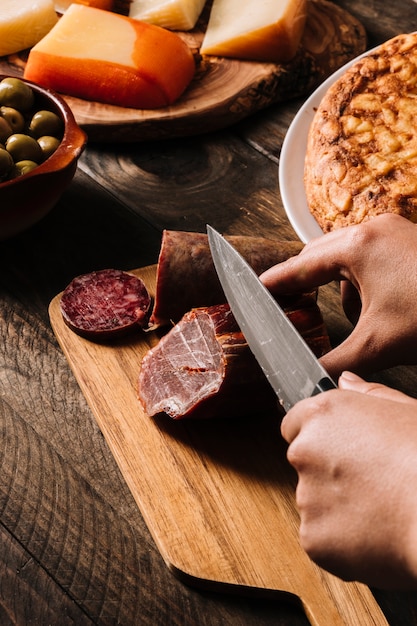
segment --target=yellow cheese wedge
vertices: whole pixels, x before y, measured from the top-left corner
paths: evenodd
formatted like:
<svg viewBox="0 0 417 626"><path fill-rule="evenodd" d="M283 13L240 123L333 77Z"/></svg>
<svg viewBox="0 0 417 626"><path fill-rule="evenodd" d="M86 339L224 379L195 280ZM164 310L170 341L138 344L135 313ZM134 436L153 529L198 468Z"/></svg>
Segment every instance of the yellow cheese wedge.
<svg viewBox="0 0 417 626"><path fill-rule="evenodd" d="M211 11L208 25L200 51L203 54L230 57L260 61L280 63L289 61L295 55L303 33L307 14L307 5L306 0L214 0Z"/></svg>
<svg viewBox="0 0 417 626"><path fill-rule="evenodd" d="M130 5L129 13L129 17L150 23L169 29L187 31L193 29L207 0L133 0Z"/></svg>
<svg viewBox="0 0 417 626"><path fill-rule="evenodd" d="M54 6L53 0L1 0L0 17L0 56L8 55L33 46L44 37L55 24L58 19Z"/></svg>
<svg viewBox="0 0 417 626"><path fill-rule="evenodd" d="M68 9L70 5L74 3L79 4L84 4L84 5L110 11L114 8L115 0L55 0L54 3L56 11L62 14Z"/></svg>

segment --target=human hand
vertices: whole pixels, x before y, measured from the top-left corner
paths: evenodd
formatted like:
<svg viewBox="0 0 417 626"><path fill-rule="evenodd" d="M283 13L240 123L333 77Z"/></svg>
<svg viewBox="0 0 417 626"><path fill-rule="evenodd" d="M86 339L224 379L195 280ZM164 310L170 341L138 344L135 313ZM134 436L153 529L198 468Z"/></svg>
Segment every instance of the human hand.
<svg viewBox="0 0 417 626"><path fill-rule="evenodd" d="M367 383L352 373L344 373L339 382L339 389L326 392L297 403L284 417L281 428L283 436L289 444L288 459L297 471L299 478L296 495L301 520L300 531L300 543L312 559L325 569L346 580L357 580L372 586L383 588L417 588L417 400L382 385Z"/></svg>
<svg viewBox="0 0 417 626"><path fill-rule="evenodd" d="M347 316L356 326L344 342L321 358L321 363L335 379L346 369L363 375L400 364L417 363L417 226L404 218L391 214L385 214L358 225L334 231L308 243L299 255L271 268L261 275L261 280L274 295L307 291L335 280L341 282L342 303Z"/></svg>

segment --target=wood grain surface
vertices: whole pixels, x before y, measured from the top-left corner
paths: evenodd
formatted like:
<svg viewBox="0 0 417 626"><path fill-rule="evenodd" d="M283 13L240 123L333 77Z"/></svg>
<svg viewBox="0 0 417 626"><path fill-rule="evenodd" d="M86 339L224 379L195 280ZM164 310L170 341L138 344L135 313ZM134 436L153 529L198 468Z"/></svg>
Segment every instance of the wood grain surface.
<svg viewBox="0 0 417 626"><path fill-rule="evenodd" d="M143 412L137 398L137 377L142 358L158 341L157 333L143 332L115 344L104 345L81 338L67 327L60 312L58 294L49 306L52 327L127 483L170 570L184 581L205 588L218 588L221 584L233 587L238 594L253 591L283 591L298 597L313 626L360 624L364 626L387 623L370 591L362 585L344 583L315 566L300 547L298 539L298 518L294 498L295 476L286 460L284 443L279 434L279 424L275 415L254 414L250 419L192 420L175 421L163 415L153 420ZM155 288L155 266L132 271L142 278L153 297Z"/></svg>
<svg viewBox="0 0 417 626"><path fill-rule="evenodd" d="M198 53L207 20L207 10L199 21L195 30L188 33L180 33L195 53L197 68L195 77L184 95L173 106L152 110L130 109L81 100L70 96L65 97L79 123L88 134L90 141L133 141L185 136L211 131L223 128L273 104L310 93L322 80L342 65L366 49L366 35L362 23L348 12L325 0L309 0L309 13L305 31L297 56L289 63L282 65L244 61L215 57L200 57ZM21 75L25 64L27 52L0 59L0 72Z"/></svg>
<svg viewBox="0 0 417 626"><path fill-rule="evenodd" d="M277 174L282 141L303 97L271 106L221 131L173 140L88 145L75 178L54 210L32 229L0 245L0 426L1 438L0 509L0 622L2 626L93 626L307 626L310 622L291 594L237 595L227 584L216 590L185 584L168 568L51 328L48 310L51 301L75 275L105 267L138 268L157 263L162 228L204 232L207 221L220 232L296 238L281 203ZM378 0L337 0L337 4L365 24L370 48L401 32L414 30L417 22L417 4L411 0L388 3ZM417 622L417 593L371 590L390 626L414 626ZM320 304L334 345L351 331L341 307L338 286L333 284L320 291ZM417 396L417 367L399 367L377 375L376 379Z"/></svg>

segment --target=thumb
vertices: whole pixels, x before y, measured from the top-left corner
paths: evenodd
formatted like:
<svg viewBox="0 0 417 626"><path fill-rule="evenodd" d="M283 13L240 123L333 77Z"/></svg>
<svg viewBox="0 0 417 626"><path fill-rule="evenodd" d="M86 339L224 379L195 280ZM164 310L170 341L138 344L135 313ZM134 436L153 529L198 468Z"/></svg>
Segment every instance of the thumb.
<svg viewBox="0 0 417 626"><path fill-rule="evenodd" d="M395 390L380 383L368 382L353 373L349 371L344 371L341 375L338 382L340 389L348 390L366 394L397 402L410 403L415 403L414 399L399 391Z"/></svg>

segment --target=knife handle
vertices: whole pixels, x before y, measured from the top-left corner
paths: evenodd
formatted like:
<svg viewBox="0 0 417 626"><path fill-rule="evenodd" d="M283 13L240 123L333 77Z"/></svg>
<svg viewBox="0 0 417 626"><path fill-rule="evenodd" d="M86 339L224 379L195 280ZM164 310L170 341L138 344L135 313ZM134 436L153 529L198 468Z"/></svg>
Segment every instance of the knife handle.
<svg viewBox="0 0 417 626"><path fill-rule="evenodd" d="M326 391L337 388L337 386L332 379L328 377L325 377L320 380L319 380L314 389L312 394L310 395L314 396Z"/></svg>

